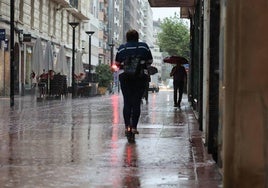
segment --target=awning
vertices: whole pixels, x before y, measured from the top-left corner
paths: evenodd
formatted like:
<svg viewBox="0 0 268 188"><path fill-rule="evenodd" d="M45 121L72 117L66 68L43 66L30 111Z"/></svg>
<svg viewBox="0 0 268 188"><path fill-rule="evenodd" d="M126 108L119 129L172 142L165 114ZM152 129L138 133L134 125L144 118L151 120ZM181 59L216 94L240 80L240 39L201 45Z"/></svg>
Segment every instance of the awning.
<svg viewBox="0 0 268 188"><path fill-rule="evenodd" d="M154 8L167 7L179 7L181 8L180 15L181 18L190 18L191 15L193 11L192 12L194 5L195 7L196 1L197 0L148 0L150 4L150 6Z"/></svg>
<svg viewBox="0 0 268 188"><path fill-rule="evenodd" d="M195 5L196 0L148 0L150 4L150 6L155 8L156 7L194 7Z"/></svg>
<svg viewBox="0 0 268 188"><path fill-rule="evenodd" d="M84 71L82 59L82 54L79 50L76 54L75 63L75 72L73 72L77 75L81 74L79 73L84 73Z"/></svg>
<svg viewBox="0 0 268 188"><path fill-rule="evenodd" d="M63 45L60 48L59 53L58 51L57 58L55 68L55 72L58 73L62 74L63 75L67 75L68 73L67 59L66 58L65 49Z"/></svg>
<svg viewBox="0 0 268 188"><path fill-rule="evenodd" d="M194 7L181 7L180 14L180 18L184 18L189 19L192 15L193 17L194 11Z"/></svg>
<svg viewBox="0 0 268 188"><path fill-rule="evenodd" d="M45 69L46 72L50 71L48 70L52 70L54 69L53 65L54 59L53 55L52 46L50 41L48 41L46 47L44 56L43 67L41 68Z"/></svg>
<svg viewBox="0 0 268 188"><path fill-rule="evenodd" d="M40 76L43 72L43 49L42 45L41 40L40 38L37 38L35 44L34 44L32 60L32 71L34 71L37 76Z"/></svg>

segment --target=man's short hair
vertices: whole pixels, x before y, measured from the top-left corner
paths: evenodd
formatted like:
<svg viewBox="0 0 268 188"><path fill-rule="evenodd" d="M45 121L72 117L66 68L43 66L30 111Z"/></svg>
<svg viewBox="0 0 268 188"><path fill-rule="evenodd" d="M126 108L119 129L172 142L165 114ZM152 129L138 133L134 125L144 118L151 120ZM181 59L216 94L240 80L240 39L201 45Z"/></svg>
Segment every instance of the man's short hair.
<svg viewBox="0 0 268 188"><path fill-rule="evenodd" d="M127 42L132 41L138 42L139 39L139 35L137 31L133 29L129 30L126 34L126 38Z"/></svg>

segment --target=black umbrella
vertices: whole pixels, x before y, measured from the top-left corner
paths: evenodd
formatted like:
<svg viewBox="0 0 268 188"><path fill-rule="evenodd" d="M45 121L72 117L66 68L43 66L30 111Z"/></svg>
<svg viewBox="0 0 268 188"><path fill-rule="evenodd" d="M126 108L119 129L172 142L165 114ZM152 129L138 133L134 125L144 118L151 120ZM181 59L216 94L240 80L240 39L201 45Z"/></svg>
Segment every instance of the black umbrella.
<svg viewBox="0 0 268 188"><path fill-rule="evenodd" d="M153 75L157 73L158 73L158 69L156 67L152 66L148 66L147 68L149 75Z"/></svg>

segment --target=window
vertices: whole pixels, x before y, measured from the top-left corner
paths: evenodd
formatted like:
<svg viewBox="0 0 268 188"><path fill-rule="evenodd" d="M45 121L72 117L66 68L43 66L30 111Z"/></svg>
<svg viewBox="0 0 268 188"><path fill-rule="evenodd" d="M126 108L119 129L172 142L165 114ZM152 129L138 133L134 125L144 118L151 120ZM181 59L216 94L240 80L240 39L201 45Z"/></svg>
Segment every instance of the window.
<svg viewBox="0 0 268 188"><path fill-rule="evenodd" d="M48 26L47 29L48 27L47 33L50 34L51 32L51 1L49 1L48 4Z"/></svg>
<svg viewBox="0 0 268 188"><path fill-rule="evenodd" d="M19 5L19 20L23 22L23 15L24 11L23 10L24 4L24 0L20 0Z"/></svg>
<svg viewBox="0 0 268 188"><path fill-rule="evenodd" d="M56 8L53 8L53 31L52 35L56 36L56 20L57 22L56 15L56 11L57 13Z"/></svg>
<svg viewBox="0 0 268 188"><path fill-rule="evenodd" d="M68 24L67 31L67 40L68 42L66 43L70 43L71 37L69 37L73 35L71 33L70 35L71 28L70 24L69 26ZM67 23L71 22L70 21L70 14L68 14L67 17Z"/></svg>
<svg viewBox="0 0 268 188"><path fill-rule="evenodd" d="M35 10L34 5L34 0L31 0L31 27L34 28L34 8Z"/></svg>
<svg viewBox="0 0 268 188"><path fill-rule="evenodd" d="M63 25L64 21L64 11L61 11L61 39L63 42L63 38L64 34L63 36L64 28L63 30L64 23Z"/></svg>
<svg viewBox="0 0 268 188"><path fill-rule="evenodd" d="M43 0L39 0L39 31L42 31L43 23Z"/></svg>

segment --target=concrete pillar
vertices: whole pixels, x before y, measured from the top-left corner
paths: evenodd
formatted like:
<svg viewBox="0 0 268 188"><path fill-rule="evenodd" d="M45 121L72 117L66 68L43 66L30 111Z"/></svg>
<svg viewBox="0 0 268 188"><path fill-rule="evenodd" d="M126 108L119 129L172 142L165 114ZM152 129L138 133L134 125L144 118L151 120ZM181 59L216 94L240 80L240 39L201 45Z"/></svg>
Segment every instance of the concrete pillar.
<svg viewBox="0 0 268 188"><path fill-rule="evenodd" d="M208 134L205 134L210 132L208 132L209 112L209 77L210 57L210 40L209 36L210 32L210 0L206 0L208 1L204 1L204 33L203 35L204 39L203 46L204 50L203 55L203 64L204 62L203 69L203 111L202 124L203 128L202 129L204 133L206 136L205 142L207 143L208 141Z"/></svg>
<svg viewBox="0 0 268 188"><path fill-rule="evenodd" d="M5 86L4 82L5 84L4 75L5 75L4 72L5 63L4 54L4 41L0 41L1 48L0 49L0 96L3 96L4 94L4 84Z"/></svg>
<svg viewBox="0 0 268 188"><path fill-rule="evenodd" d="M9 96L10 92L10 52L8 51L4 51L4 65L5 63L4 68L4 94L5 96Z"/></svg>
<svg viewBox="0 0 268 188"><path fill-rule="evenodd" d="M224 179L224 187L229 188L235 188L239 187L248 188L264 188L268 187L268 33L268 26L267 22L268 14L268 0L259 0L255 1L249 0L222 0L221 4L223 13L221 19L221 46L223 50L221 51L222 63L222 86L220 90L221 96L223 136L223 148L224 163L223 167Z"/></svg>

